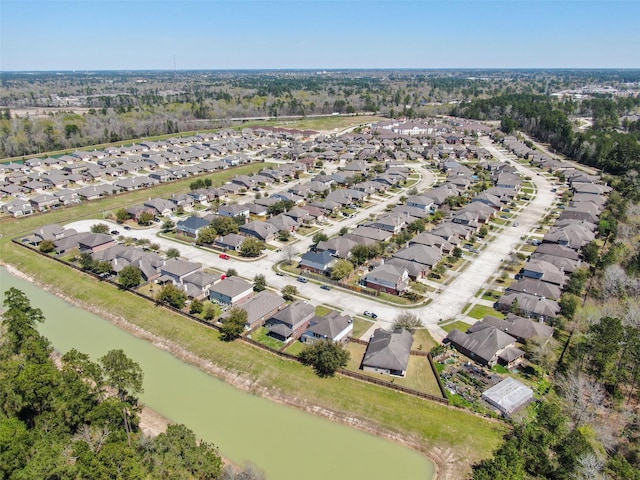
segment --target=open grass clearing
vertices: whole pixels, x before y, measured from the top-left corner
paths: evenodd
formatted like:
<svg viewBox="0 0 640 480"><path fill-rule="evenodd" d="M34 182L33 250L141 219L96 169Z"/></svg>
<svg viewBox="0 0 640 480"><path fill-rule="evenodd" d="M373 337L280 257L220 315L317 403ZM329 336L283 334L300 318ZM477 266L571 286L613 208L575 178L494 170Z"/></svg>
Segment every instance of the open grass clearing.
<svg viewBox="0 0 640 480"><path fill-rule="evenodd" d="M374 322L358 317L353 318L353 330L352 337L359 338L367 332L374 324Z"/></svg>
<svg viewBox="0 0 640 480"><path fill-rule="evenodd" d="M250 334L251 338L256 341L271 348L278 350L284 346L284 342L276 339L268 335L269 331L267 327L261 327L256 330Z"/></svg>
<svg viewBox="0 0 640 480"><path fill-rule="evenodd" d="M466 314L469 316L476 319L483 319L486 315L490 315L502 319L506 316L501 312L498 311L491 307L483 305L476 305Z"/></svg>
<svg viewBox="0 0 640 480"><path fill-rule="evenodd" d="M303 342L299 341L294 341L296 342L292 342L286 349L285 352L291 355L298 356L306 346Z"/></svg>
<svg viewBox="0 0 640 480"><path fill-rule="evenodd" d="M453 329L457 329L463 332L465 332L469 329L470 325L468 323L461 321L454 321L456 322L449 323L445 325L441 325L441 328L447 332L448 333L452 331Z"/></svg>

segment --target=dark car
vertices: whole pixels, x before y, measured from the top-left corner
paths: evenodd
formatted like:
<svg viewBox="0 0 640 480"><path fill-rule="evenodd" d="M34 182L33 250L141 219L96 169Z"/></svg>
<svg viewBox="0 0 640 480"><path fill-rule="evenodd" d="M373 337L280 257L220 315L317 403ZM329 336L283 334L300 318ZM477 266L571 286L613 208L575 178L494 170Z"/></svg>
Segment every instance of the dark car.
<svg viewBox="0 0 640 480"><path fill-rule="evenodd" d="M131 227L129 226L124 226L124 228L123 226L124 230L131 230Z"/></svg>
<svg viewBox="0 0 640 480"><path fill-rule="evenodd" d="M111 235L118 235L121 233L117 230L113 230L109 233L111 233Z"/></svg>
<svg viewBox="0 0 640 480"><path fill-rule="evenodd" d="M320 288L324 290L331 290L331 286L327 285L321 285L321 287Z"/></svg>
<svg viewBox="0 0 640 480"><path fill-rule="evenodd" d="M297 276L297 281L303 283L307 283L308 281L305 277L299 276L298 278Z"/></svg>

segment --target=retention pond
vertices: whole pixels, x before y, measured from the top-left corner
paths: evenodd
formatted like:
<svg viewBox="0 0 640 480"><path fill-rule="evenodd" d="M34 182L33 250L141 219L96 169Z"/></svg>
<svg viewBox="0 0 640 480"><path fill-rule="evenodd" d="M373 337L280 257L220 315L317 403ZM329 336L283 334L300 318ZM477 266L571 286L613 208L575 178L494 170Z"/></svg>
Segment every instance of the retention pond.
<svg viewBox="0 0 640 480"><path fill-rule="evenodd" d="M112 349L121 348L127 355L140 364L144 372L144 393L140 396L144 404L176 423L183 423L194 431L198 437L219 447L221 454L237 464L253 463L265 472L269 480L305 479L310 480L350 480L354 479L383 480L426 480L434 478L434 466L424 455L395 443L259 397L237 389L180 360L146 341L135 337L102 318L75 306L0 268L0 285L2 292L13 286L26 293L34 306L42 309L47 321L39 327L42 334L49 338L56 350L63 353L74 347L96 359Z"/></svg>

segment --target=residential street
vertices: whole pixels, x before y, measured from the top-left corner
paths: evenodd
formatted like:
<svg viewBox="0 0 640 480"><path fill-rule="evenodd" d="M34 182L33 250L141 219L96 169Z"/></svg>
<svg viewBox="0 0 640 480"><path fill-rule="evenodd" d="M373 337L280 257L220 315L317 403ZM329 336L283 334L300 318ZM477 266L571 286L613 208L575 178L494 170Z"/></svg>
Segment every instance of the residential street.
<svg viewBox="0 0 640 480"><path fill-rule="evenodd" d="M410 310L418 315L435 339L442 339L447 333L438 326L439 321L454 318L462 318L461 312L499 268L501 263L545 214L554 201L554 195L551 191L552 185L549 179L511 160L502 152L494 147L488 138L482 136L481 145L501 161L512 163L522 174L530 176L537 189L537 194L527 207L511 220L519 222L517 227L507 225L472 261L450 284L444 286L429 305ZM269 286L280 289L289 284L296 285L301 296L309 298L312 304L326 304L338 306L351 315L361 315L364 310L374 311L378 316L375 325L362 336L367 339L376 327L389 327L402 307L384 303L337 288L327 291L311 281L307 283L297 282L294 276L278 276L272 266L285 258L285 252L266 250L264 257L254 261L232 260L221 259L217 254L192 245L181 244L159 236L160 224L149 228L125 232L120 225L105 221L113 228L128 236L143 238L158 244L165 251L173 246L179 249L182 258L224 271L230 268L236 269L238 275L250 281L258 274L264 275ZM386 206L407 192L402 191L389 198L371 197L376 204L368 209L358 212L354 218L347 218L333 223L322 231L330 237L336 234L344 227L351 227L385 210ZM417 190L427 189L435 183L437 177L420 166L418 170L422 177ZM293 244L297 253L305 253L311 244L313 235L306 237L296 236L300 240ZM88 231L98 220L83 220L67 225L80 231ZM290 188L292 184L287 184L278 190Z"/></svg>

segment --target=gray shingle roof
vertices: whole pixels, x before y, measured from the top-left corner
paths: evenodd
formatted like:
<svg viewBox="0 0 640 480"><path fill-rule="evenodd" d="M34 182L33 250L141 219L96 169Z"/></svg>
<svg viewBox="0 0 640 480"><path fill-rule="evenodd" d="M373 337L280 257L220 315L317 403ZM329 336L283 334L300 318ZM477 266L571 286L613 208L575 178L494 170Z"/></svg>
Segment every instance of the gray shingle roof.
<svg viewBox="0 0 640 480"><path fill-rule="evenodd" d="M404 329L392 332L379 328L374 331L367 347L362 364L365 366L398 371L406 371L408 365L411 347L413 342L413 338L410 332Z"/></svg>

